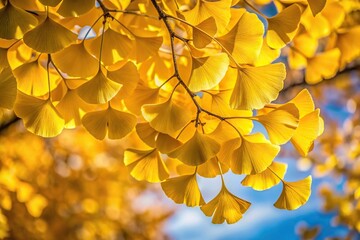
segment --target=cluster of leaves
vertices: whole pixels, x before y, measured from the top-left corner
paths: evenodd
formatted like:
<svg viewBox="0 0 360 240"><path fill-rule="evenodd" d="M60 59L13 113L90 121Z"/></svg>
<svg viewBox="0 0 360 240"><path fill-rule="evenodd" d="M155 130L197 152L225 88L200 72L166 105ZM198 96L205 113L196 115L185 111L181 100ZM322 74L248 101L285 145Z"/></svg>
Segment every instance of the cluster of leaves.
<svg viewBox="0 0 360 240"><path fill-rule="evenodd" d="M84 131L66 131L59 137L45 140L14 125L1 133L0 142L1 167L0 174L0 239L72 239L162 239L162 224L171 212L165 206L155 199L160 197L157 193L144 183L135 181L129 177L127 169L122 162L117 160L123 154L125 143L115 142L98 141ZM139 208L134 200L151 193L154 200L152 205Z"/></svg>
<svg viewBox="0 0 360 240"><path fill-rule="evenodd" d="M313 177L332 177L332 185L326 183L320 186L318 194L322 197L324 202L323 207L324 211L336 213L332 223L333 228L340 225L348 227L348 234L341 236L334 231L334 235L328 236L337 239L355 239L359 237L360 227L360 170L359 166L360 156L360 84L359 86L360 76L359 71L352 71L340 74L332 80L310 88L314 94L315 99L319 99L321 106L325 111L323 112L324 116L327 120L325 126L328 130L320 137L320 141L315 151L305 158L300 158L298 162L300 168L305 169L313 167ZM321 226L313 228L307 227L302 228L301 234L304 239L314 239L321 231ZM329 104L343 111L342 116L334 116L330 110L329 114L326 109ZM327 94L331 91L332 95Z"/></svg>
<svg viewBox="0 0 360 240"><path fill-rule="evenodd" d="M249 202L234 195L227 189L222 175L231 170L235 174L246 175L241 184L257 190L265 190L282 182L283 191L274 205L278 208L292 210L304 204L310 196L311 176L294 182L285 181L286 164L274 161L282 146L290 141L302 157L312 150L314 141L323 131L323 121L307 90L300 91L296 97L286 103L273 103L284 85L286 71L284 63L273 63L279 56L280 52L292 39L312 30L306 29L311 18L325 18L325 1L275 1L278 11L275 16L267 17L250 1L223 0L219 1L169 1L143 0L127 1L105 0L101 1L83 0L35 0L31 1L1 0L0 5L0 104L0 108L13 110L30 132L43 137L53 137L60 134L64 129L83 127L97 139L124 139L132 143L125 151L123 160L134 179L160 183L165 194L177 203L183 203L189 206L200 206L205 215L213 217L213 223L236 223L250 206ZM203 198L197 182L198 176L209 178L220 176L222 187L218 195L206 203ZM254 120L263 125L267 132L267 136L253 129ZM337 22L331 26L339 40L338 27ZM306 58L307 70L313 61ZM267 24L267 29L259 18L263 17ZM259 15L250 12L248 8L256 11ZM326 77L331 74L319 74Z"/></svg>

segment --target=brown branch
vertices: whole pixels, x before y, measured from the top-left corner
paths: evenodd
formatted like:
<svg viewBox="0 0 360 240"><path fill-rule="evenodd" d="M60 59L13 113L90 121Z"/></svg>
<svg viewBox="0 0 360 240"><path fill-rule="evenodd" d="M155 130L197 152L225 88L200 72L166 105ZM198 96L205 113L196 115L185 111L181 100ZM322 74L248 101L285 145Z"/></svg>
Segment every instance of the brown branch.
<svg viewBox="0 0 360 240"><path fill-rule="evenodd" d="M0 133L2 133L12 125L16 123L21 119L15 115L12 118L0 126Z"/></svg>

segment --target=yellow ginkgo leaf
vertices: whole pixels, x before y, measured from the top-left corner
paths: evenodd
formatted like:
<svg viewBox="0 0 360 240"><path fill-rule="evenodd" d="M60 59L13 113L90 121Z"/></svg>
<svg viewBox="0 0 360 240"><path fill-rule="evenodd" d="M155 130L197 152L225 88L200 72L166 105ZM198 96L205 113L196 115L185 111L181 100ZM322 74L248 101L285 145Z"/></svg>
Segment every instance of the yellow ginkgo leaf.
<svg viewBox="0 0 360 240"><path fill-rule="evenodd" d="M108 109L99 111L90 112L86 113L82 119L83 126L96 138L100 140L104 139L107 134L110 139L120 139L130 133L135 126L136 122L136 117L130 113L124 112L119 111L108 106Z"/></svg>
<svg viewBox="0 0 360 240"><path fill-rule="evenodd" d="M9 0L4 7L0 9L0 21L1 25L0 32L0 38L7 39L21 39L24 34L36 26L38 22L36 17L20 8L13 6Z"/></svg>
<svg viewBox="0 0 360 240"><path fill-rule="evenodd" d="M219 152L220 148L220 144L213 139L197 131L195 131L194 135L186 142L182 145L173 151L168 154L171 157L176 158L188 165L195 166L202 164L213 157Z"/></svg>
<svg viewBox="0 0 360 240"><path fill-rule="evenodd" d="M44 100L29 96L19 92L18 93L14 108L14 111L18 117L22 118L25 126L29 131L37 135L45 137L53 137L61 133L64 127L65 122L56 109L53 104L50 100Z"/></svg>
<svg viewBox="0 0 360 240"><path fill-rule="evenodd" d="M87 112L91 110L92 110L93 106L90 105L83 101L78 95L76 90L68 90L57 105L56 104L56 108L59 112L65 121L65 128L72 129L76 127L81 125L81 118L82 118L84 114L83 112Z"/></svg>
<svg viewBox="0 0 360 240"><path fill-rule="evenodd" d="M136 128L137 135L138 135L140 139L150 147L155 148L156 146L156 142L155 142L157 135L158 137L159 132L152 128L148 122L143 122L145 123L137 123Z"/></svg>
<svg viewBox="0 0 360 240"><path fill-rule="evenodd" d="M38 1L44 5L54 7L58 5L62 0L40 0Z"/></svg>
<svg viewBox="0 0 360 240"><path fill-rule="evenodd" d="M229 166L219 161L217 157L213 157L213 158L198 166L197 173L201 176L207 178L213 178L220 175L225 173L229 170ZM220 163L220 167L219 165Z"/></svg>
<svg viewBox="0 0 360 240"><path fill-rule="evenodd" d="M184 109L175 103L174 103L170 97L168 100L162 103L158 104L147 104L142 107L142 114L146 121L148 121L153 128L158 131L165 133L170 134L182 128L191 121L192 116Z"/></svg>
<svg viewBox="0 0 360 240"><path fill-rule="evenodd" d="M242 143L241 137L240 139L238 135L237 136L222 143L219 153L217 155L219 161L224 164L228 166L230 166L230 162L232 158L232 155L235 149L239 148L241 145L241 141Z"/></svg>
<svg viewBox="0 0 360 240"><path fill-rule="evenodd" d="M15 69L13 73L16 78L18 86L18 90L25 93L29 95L42 96L49 93L49 81L48 77L50 77L50 90L54 90L59 83L61 79L58 75L51 73L48 74L47 70L43 67L39 61L35 60L24 64Z"/></svg>
<svg viewBox="0 0 360 240"><path fill-rule="evenodd" d="M323 8L324 8L327 1L325 0L307 0L309 6L313 15L314 16L315 16L319 13L320 13Z"/></svg>
<svg viewBox="0 0 360 240"><path fill-rule="evenodd" d="M93 56L94 55L98 60L100 56L100 48L102 52L101 56L102 58L101 60L105 66L109 66L123 60L126 60L129 55L133 49L133 41L127 36L119 33L109 27L105 31L103 36L99 36L95 38L89 40L85 40L85 46ZM103 43L101 43L103 38Z"/></svg>
<svg viewBox="0 0 360 240"><path fill-rule="evenodd" d="M30 200L25 203L25 205L30 215L36 218L41 216L45 207L48 205L48 200L43 196L39 194L35 194Z"/></svg>
<svg viewBox="0 0 360 240"><path fill-rule="evenodd" d="M261 46L260 52L258 57L255 61L255 66L260 66L267 65L271 63L280 57L281 51L281 49L276 49L270 48L267 42L266 38L264 38L263 41L262 48Z"/></svg>
<svg viewBox="0 0 360 240"><path fill-rule="evenodd" d="M354 59L360 55L360 48L357 41L360 37L360 26L357 25L343 32L338 33L337 35L336 44L337 48L339 48L341 53L340 62L340 68L343 69L346 65L347 64L354 60Z"/></svg>
<svg viewBox="0 0 360 240"><path fill-rule="evenodd" d="M193 39L192 38L193 43L196 48L204 48L213 40L207 35L213 36L215 35L217 30L216 25L215 19L213 17L209 17L209 18L205 20L199 24L194 28L192 33ZM204 34L205 31L208 35Z"/></svg>
<svg viewBox="0 0 360 240"><path fill-rule="evenodd" d="M181 13L185 18L188 22L194 25L198 25L210 17L216 18L215 19L217 29L224 29L230 20L231 14L230 12L231 0L223 0L221 1L196 1L196 5L191 10L182 12Z"/></svg>
<svg viewBox="0 0 360 240"><path fill-rule="evenodd" d="M162 133L160 132L157 137L156 140L156 147L161 153L166 154L174 150L180 146L181 146L182 143L178 140L174 138L167 134Z"/></svg>
<svg viewBox="0 0 360 240"><path fill-rule="evenodd" d="M256 14L250 13L243 9L234 10L232 12L232 18L236 17L236 24L224 35L217 38L220 43L228 50L239 64L252 64L258 56L260 52L263 40L264 28L263 24L259 19Z"/></svg>
<svg viewBox="0 0 360 240"><path fill-rule="evenodd" d="M52 59L56 67L60 69L63 72L70 76L83 78L95 76L98 71L99 63L97 59L87 52L84 46L83 42L71 45L68 47L52 55ZM68 60L71 59L71 61Z"/></svg>
<svg viewBox="0 0 360 240"><path fill-rule="evenodd" d="M125 104L128 109L132 112L136 114L141 114L141 110L143 105L146 104L152 104L157 102L160 88L151 88L147 86L146 86L141 80L130 98L125 99Z"/></svg>
<svg viewBox="0 0 360 240"><path fill-rule="evenodd" d="M281 63L276 63L268 65L256 67L245 67L238 70L236 82L231 96L230 103L233 108L238 109L258 109L262 108L265 104L269 103L277 98L279 92L283 87L283 81L286 75L285 65Z"/></svg>
<svg viewBox="0 0 360 240"><path fill-rule="evenodd" d="M299 119L299 112L295 105L291 103L288 103L264 115L259 115L254 118L261 123L265 128L268 132L270 141L274 144L279 145L283 144L289 141L294 134L298 125Z"/></svg>
<svg viewBox="0 0 360 240"><path fill-rule="evenodd" d="M57 12L61 15L65 17L77 17L91 10L91 8L95 7L95 5L94 1L90 0L62 0L62 2Z"/></svg>
<svg viewBox="0 0 360 240"><path fill-rule="evenodd" d="M99 69L96 75L88 81L83 84L79 87L77 89L79 95L82 99L88 103L97 104L101 103L105 103L112 99L118 92L120 90L121 86L120 84L113 81L106 77L102 69Z"/></svg>
<svg viewBox="0 0 360 240"><path fill-rule="evenodd" d="M339 68L339 59L341 54L339 49L335 48L335 49L330 50L318 54L312 58L308 59L308 65L306 69L305 76L305 81L309 84L315 84L320 82L324 79L327 79L333 77L337 72Z"/></svg>
<svg viewBox="0 0 360 240"><path fill-rule="evenodd" d="M7 51L7 61L11 68L13 70L22 65L29 62L32 58L34 55L34 50L29 47L20 40L12 45ZM37 55L36 53L35 56Z"/></svg>
<svg viewBox="0 0 360 240"><path fill-rule="evenodd" d="M199 206L205 204L204 200L201 193L196 179L196 174L191 175L186 175L173 178L170 178L160 184L165 194L170 198L176 203L180 204L184 203L186 205L190 207Z"/></svg>
<svg viewBox="0 0 360 240"><path fill-rule="evenodd" d="M16 98L17 92L17 85L16 80L13 75L11 69L8 67L0 71L0 108L3 108L12 109Z"/></svg>
<svg viewBox="0 0 360 240"><path fill-rule="evenodd" d="M283 181L283 189L281 194L278 199L274 204L275 207L281 209L293 210L298 208L305 204L308 200L311 194L311 186L312 178L313 177L309 176L304 179L298 181L292 182Z"/></svg>
<svg viewBox="0 0 360 240"><path fill-rule="evenodd" d="M299 117L301 118L308 114L309 113L313 112L315 110L315 106L311 95L307 89L303 89L290 101L288 102L295 104L299 111Z"/></svg>
<svg viewBox="0 0 360 240"><path fill-rule="evenodd" d="M260 132L255 134L242 136L241 146L234 150L231 155L230 165L233 172L237 174L254 174L259 173L265 170L269 166L270 166L276 156L280 152L280 147L276 145L271 144Z"/></svg>
<svg viewBox="0 0 360 240"><path fill-rule="evenodd" d="M247 201L237 197L228 191L224 185L223 185L221 190L217 196L209 202L201 207L201 209L205 215L209 217L213 216L212 223L219 224L223 223L225 220L229 224L235 223L241 219L243 214L247 211L251 204L251 203Z"/></svg>
<svg viewBox="0 0 360 240"><path fill-rule="evenodd" d="M34 188L29 183L23 182L19 182L17 185L16 196L18 201L21 202L25 202L29 201L32 196L34 193Z"/></svg>
<svg viewBox="0 0 360 240"><path fill-rule="evenodd" d="M194 56L192 59L192 72L189 81L188 86L192 91L197 92L203 90L208 90L216 86L222 79L225 75L228 69L229 61L227 54L223 53L218 54L206 57L195 58Z"/></svg>
<svg viewBox="0 0 360 240"><path fill-rule="evenodd" d="M268 23L267 39L268 45L272 48L277 49L282 48L288 43L292 40L296 33L300 22L301 15L301 11L300 7L296 4L292 4L273 17L267 19Z"/></svg>
<svg viewBox="0 0 360 240"><path fill-rule="evenodd" d="M150 182L161 182L169 177L168 171L163 161L160 156L159 152L155 149L147 150L127 149L124 154L124 161L125 165L129 168L131 176L138 180L144 180Z"/></svg>
<svg viewBox="0 0 360 240"><path fill-rule="evenodd" d="M321 11L321 15L322 15L326 18L330 25L331 29L335 30L336 29L340 28L340 27L344 21L344 20L346 16L346 12L341 2L335 1L327 1L325 8Z"/></svg>
<svg viewBox="0 0 360 240"><path fill-rule="evenodd" d="M46 19L36 27L26 33L23 38L24 43L38 52L45 53L53 53L63 49L68 46L72 43L76 41L77 35L53 20L49 17L46 17Z"/></svg>
<svg viewBox="0 0 360 240"><path fill-rule="evenodd" d="M323 122L320 116L320 111L321 110L317 109L316 110L306 115L300 119L298 127L294 135L291 140L292 143L296 149L302 157L305 157L311 149L312 145L314 141L322 132L323 127Z"/></svg>
<svg viewBox="0 0 360 240"><path fill-rule="evenodd" d="M271 188L276 185L280 183L280 181L284 178L287 168L287 164L278 162L273 162L267 169L260 173L252 175L248 175L243 179L241 183L243 186L247 186L253 188L254 190L261 191Z"/></svg>
<svg viewBox="0 0 360 240"><path fill-rule="evenodd" d="M310 35L314 38L317 39L321 38L326 37L331 33L331 27L329 21L321 14L319 14L314 17L309 9L306 9L303 14L301 19L301 23L305 28Z"/></svg>
<svg viewBox="0 0 360 240"><path fill-rule="evenodd" d="M108 71L107 77L112 80L118 83L122 84L122 86L120 90L117 95L122 99L128 97L132 96L132 95L136 88L140 79L139 78L139 74L136 67L134 63L133 63L129 61L119 68L120 69Z"/></svg>
<svg viewBox="0 0 360 240"><path fill-rule="evenodd" d="M136 51L136 59L138 63L142 62L155 55L156 55L163 42L163 37L141 37L137 36L135 37Z"/></svg>

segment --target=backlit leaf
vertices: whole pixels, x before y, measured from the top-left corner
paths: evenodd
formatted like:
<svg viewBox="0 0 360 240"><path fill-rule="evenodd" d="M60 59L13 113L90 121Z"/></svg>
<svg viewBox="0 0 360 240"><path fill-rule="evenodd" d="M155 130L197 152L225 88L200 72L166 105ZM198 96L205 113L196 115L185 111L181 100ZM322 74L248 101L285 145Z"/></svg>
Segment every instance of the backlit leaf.
<svg viewBox="0 0 360 240"><path fill-rule="evenodd" d="M278 199L273 205L277 208L290 210L294 210L300 207L305 204L308 200L311 194L311 186L312 178L313 177L309 176L304 179L298 181L292 182L283 181L283 189L281 194Z"/></svg>
<svg viewBox="0 0 360 240"><path fill-rule="evenodd" d="M23 38L24 43L35 50L39 52L46 53L53 53L63 49L68 46L72 43L76 41L77 35L53 20L49 17L46 17L46 19L36 27L25 34Z"/></svg>
<svg viewBox="0 0 360 240"><path fill-rule="evenodd" d="M18 91L17 99L14 108L16 115L22 119L26 128L31 132L37 135L44 137L52 137L56 136L61 133L64 127L65 122L56 109L53 104L50 100L44 100L29 96L22 93Z"/></svg>
<svg viewBox="0 0 360 240"><path fill-rule="evenodd" d="M184 144L168 154L171 157L176 158L188 165L196 166L202 164L213 157L218 153L220 149L220 145L216 141L209 137L197 131L196 130L191 139L184 143Z"/></svg>
<svg viewBox="0 0 360 240"><path fill-rule="evenodd" d="M167 169L158 152L156 149L148 150L127 149L124 154L124 161L125 165L129 168L131 174L135 179L140 180L144 180L150 182L160 182L168 178L169 174Z"/></svg>
<svg viewBox="0 0 360 240"><path fill-rule="evenodd" d="M242 141L240 146L232 152L231 157L230 165L233 172L237 174L254 174L259 173L265 170L269 166L270 166L276 156L280 152L280 147L276 145L271 144L261 133L257 133L252 135L246 135L242 137Z"/></svg>
<svg viewBox="0 0 360 240"><path fill-rule="evenodd" d="M221 190L217 196L209 202L201 207L201 209L206 216L211 217L212 215L212 223L219 224L223 223L225 220L229 224L235 223L241 219L243 214L247 211L251 204L251 203L247 201L237 197L228 191L224 185Z"/></svg>
<svg viewBox="0 0 360 240"><path fill-rule="evenodd" d="M190 77L188 86L191 90L195 92L203 90L208 90L216 86L222 79L225 75L227 71L229 63L229 59L225 53L219 53L219 54L207 57L195 58L194 56L192 59L192 73Z"/></svg>
<svg viewBox="0 0 360 240"><path fill-rule="evenodd" d="M277 98L279 92L283 87L283 81L285 78L286 73L285 66L281 63L276 63L268 65L256 67L245 67L238 70L236 82L231 96L230 103L233 108L238 109L257 109L262 108L265 104L269 103Z"/></svg>
<svg viewBox="0 0 360 240"><path fill-rule="evenodd" d="M196 174L192 175L186 175L173 178L170 178L165 181L161 183L161 186L166 195L170 198L175 202L179 204L185 203L184 204L191 207L204 205L205 203L201 193L196 179Z"/></svg>
<svg viewBox="0 0 360 240"><path fill-rule="evenodd" d="M277 162L273 162L267 169L260 173L252 175L248 175L243 179L241 183L243 186L247 186L253 188L254 190L261 191L266 190L280 183L281 179L283 179L285 175L287 169L287 165L283 163Z"/></svg>

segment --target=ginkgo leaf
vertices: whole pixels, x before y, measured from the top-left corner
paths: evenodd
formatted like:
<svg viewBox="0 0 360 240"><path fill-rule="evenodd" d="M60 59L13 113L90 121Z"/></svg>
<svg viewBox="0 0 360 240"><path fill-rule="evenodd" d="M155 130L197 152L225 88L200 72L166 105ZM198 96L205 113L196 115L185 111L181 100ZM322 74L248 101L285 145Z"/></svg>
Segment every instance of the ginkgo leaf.
<svg viewBox="0 0 360 240"><path fill-rule="evenodd" d="M188 165L195 166L202 164L213 157L218 153L220 149L220 145L213 139L197 131L195 131L194 135L189 140L179 147L173 151L168 154L171 157L176 158Z"/></svg>
<svg viewBox="0 0 360 240"><path fill-rule="evenodd" d="M148 121L153 128L157 131L170 134L184 127L187 123L191 121L191 115L181 107L174 103L170 97L168 100L162 103L158 104L147 104L142 107L142 114L146 121Z"/></svg>
<svg viewBox="0 0 360 240"><path fill-rule="evenodd" d="M174 150L180 146L181 146L182 143L178 140L174 138L167 134L162 133L160 132L157 137L156 140L156 148L162 153L166 154Z"/></svg>
<svg viewBox="0 0 360 240"><path fill-rule="evenodd" d="M218 54L206 57L195 58L194 56L192 59L192 72L189 81L188 86L191 91L197 92L203 90L208 90L216 86L222 79L225 75L228 69L229 61L227 54L223 53Z"/></svg>
<svg viewBox="0 0 360 240"><path fill-rule="evenodd" d="M26 33L23 38L24 43L35 50L39 52L46 53L53 53L63 49L68 46L72 43L76 41L77 35L53 20L49 17L46 17L46 19L36 27Z"/></svg>
<svg viewBox="0 0 360 240"><path fill-rule="evenodd" d="M316 56L308 60L308 63L305 74L305 81L309 84L315 84L320 82L324 79L327 79L333 77L337 72L339 68L339 59L341 54L340 50L336 48L331 50L317 54Z"/></svg>
<svg viewBox="0 0 360 240"><path fill-rule="evenodd" d="M304 179L298 181L292 182L283 181L283 189L281 194L278 199L274 204L275 207L281 209L293 210L298 208L305 204L308 200L311 194L311 186L312 178L313 177L309 176Z"/></svg>
<svg viewBox="0 0 360 240"><path fill-rule="evenodd" d="M31 132L37 135L44 137L53 137L59 135L62 131L64 127L65 122L56 109L53 104L50 100L44 100L29 96L19 92L18 93L14 108L14 111L18 117L22 119L26 128Z"/></svg>
<svg viewBox="0 0 360 240"><path fill-rule="evenodd" d="M105 110L95 111L86 113L82 119L82 123L85 128L96 138L100 140L104 139L107 134L110 139L120 139L122 138L132 131L136 124L136 117L130 113L124 112L119 111L110 107Z"/></svg>
<svg viewBox="0 0 360 240"><path fill-rule="evenodd" d="M109 27L105 31L103 36L99 36L95 38L89 40L85 40L85 46L92 55L99 59L100 55L100 48L102 52L101 57L102 62L105 66L109 66L123 60L126 60L129 55L133 49L133 43L129 37L125 35L119 33ZM101 43L103 38L103 43Z"/></svg>
<svg viewBox="0 0 360 240"><path fill-rule="evenodd" d="M207 178L213 178L220 175L225 173L229 170L229 166L219 161L217 157L214 157L202 164L197 167L197 173L201 176Z"/></svg>
<svg viewBox="0 0 360 240"><path fill-rule="evenodd" d="M223 0L221 1L196 1L196 5L191 10L182 12L181 13L185 18L188 22L194 25L198 25L199 24L210 17L216 18L215 19L217 29L223 29L227 25L230 20L231 14L230 12L231 0Z"/></svg>
<svg viewBox="0 0 360 240"><path fill-rule="evenodd" d="M144 122L142 123L137 123L136 128L137 135L139 136L141 140L149 146L153 148L157 147L156 146L156 137L160 133L153 128L152 128L148 122Z"/></svg>
<svg viewBox="0 0 360 240"><path fill-rule="evenodd" d="M239 174L254 174L259 173L265 170L269 166L270 166L276 156L280 152L280 147L276 145L271 144L261 133L256 133L252 135L246 135L242 137L241 145L236 149L232 152L231 157L230 163L231 169L234 173Z"/></svg>
<svg viewBox="0 0 360 240"><path fill-rule="evenodd" d="M299 112L295 105L291 103L288 103L268 113L268 114L256 116L255 119L261 123L265 128L268 132L270 141L274 144L279 145L283 144L289 141L294 134L298 125L299 119Z"/></svg>
<svg viewBox="0 0 360 240"><path fill-rule="evenodd" d="M313 112L315 110L315 106L312 98L311 95L307 89L303 89L290 101L288 102L295 104L299 111L299 117L301 118L308 114L309 113Z"/></svg>
<svg viewBox="0 0 360 240"><path fill-rule="evenodd" d="M321 110L317 109L316 110L310 113L309 113L300 119L298 127L294 135L291 140L292 143L301 156L305 157L311 149L311 147L314 141L322 132L322 124L323 124L322 120L320 116L320 111Z"/></svg>
<svg viewBox="0 0 360 240"><path fill-rule="evenodd" d="M219 161L224 164L230 166L230 162L232 158L232 155L235 149L238 149L241 145L242 139L237 136L233 138L226 141L222 143L220 150L217 155Z"/></svg>
<svg viewBox="0 0 360 240"><path fill-rule="evenodd" d="M325 7L326 1L327 0L307 0L309 6L313 15L314 16L315 16L319 13L320 13L323 8Z"/></svg>
<svg viewBox="0 0 360 240"><path fill-rule="evenodd" d="M57 105L56 104L56 108L59 112L65 121L65 128L71 129L81 125L81 117L82 119L84 113L81 112L85 112L89 111L93 108L92 107L81 99L78 95L76 90L68 90Z"/></svg>
<svg viewBox="0 0 360 240"><path fill-rule="evenodd" d="M309 9L306 9L303 14L301 19L301 23L305 28L310 35L316 39L326 37L330 34L331 30L331 28L330 24L325 17L321 14L319 14L314 17Z"/></svg>
<svg viewBox="0 0 360 240"><path fill-rule="evenodd" d="M360 52L360 47L359 47L357 39L359 39L360 35L360 26L355 26L345 31L337 34L336 44L337 48L339 48L341 53L340 62L340 68L342 69L349 63L354 59L359 56Z"/></svg>
<svg viewBox="0 0 360 240"><path fill-rule="evenodd" d="M97 104L101 103L105 103L112 99L118 92L120 90L121 86L120 84L113 81L106 77L102 70L100 69L99 69L96 75L92 78L83 84L78 88L77 89L79 95L82 99L88 103Z"/></svg>
<svg viewBox="0 0 360 240"><path fill-rule="evenodd" d="M29 95L40 96L48 94L49 90L54 90L61 80L59 76L52 73L48 73L46 69L42 66L39 61L35 60L36 61L31 61L20 66L13 71L13 73L16 78L18 86L18 90L25 93ZM50 86L48 85L50 81Z"/></svg>
<svg viewBox="0 0 360 240"><path fill-rule="evenodd" d="M273 162L267 169L260 173L252 175L248 175L243 179L241 183L243 186L247 186L253 188L254 190L261 191L271 188L276 185L280 183L280 181L284 178L287 168L287 164L278 162Z"/></svg>
<svg viewBox="0 0 360 240"><path fill-rule="evenodd" d="M122 84L122 86L118 94L121 98L131 97L136 88L140 79L139 74L135 65L135 64L129 61L119 68L119 69L111 71L108 71L107 77L112 80L118 83Z"/></svg>
<svg viewBox="0 0 360 240"><path fill-rule="evenodd" d="M201 193L196 179L196 174L191 175L186 175L173 178L170 178L160 184L165 194L170 198L176 203L180 204L184 203L186 205L190 207L199 206L205 204L204 200Z"/></svg>
<svg viewBox="0 0 360 240"><path fill-rule="evenodd" d="M277 98L279 92L283 87L283 81L286 75L285 65L281 63L276 63L268 65L256 67L245 67L238 70L236 82L231 96L230 103L233 108L238 109L257 109L262 108L265 104L269 103Z"/></svg>
<svg viewBox="0 0 360 240"><path fill-rule="evenodd" d="M129 168L131 176L138 180L144 180L150 182L161 182L169 177L168 171L165 165L160 156L159 152L155 149L147 150L127 149L124 154L124 161L125 165Z"/></svg>
<svg viewBox="0 0 360 240"><path fill-rule="evenodd" d="M9 0L4 7L0 9L0 20L1 24L0 33L0 38L7 39L21 39L25 33L32 29L37 25L38 21L36 17L20 8L13 6Z"/></svg>
<svg viewBox="0 0 360 240"><path fill-rule="evenodd" d="M256 14L250 13L243 9L239 9L237 10L232 10L232 16L236 16L237 23L223 36L217 37L218 41L228 50L239 64L252 64L258 56L260 52L263 40L264 26L257 16Z"/></svg>
<svg viewBox="0 0 360 240"><path fill-rule="evenodd" d="M280 57L281 51L281 49L276 49L270 48L267 42L266 38L264 38L263 41L262 48L261 46L260 52L258 57L255 61L255 66L260 66L267 65L271 63Z"/></svg>
<svg viewBox="0 0 360 240"><path fill-rule="evenodd" d="M16 80L13 75L11 69L8 67L0 71L0 108L3 108L12 109L16 98L17 92L17 85Z"/></svg>
<svg viewBox="0 0 360 240"><path fill-rule="evenodd" d="M292 4L273 17L267 19L268 23L267 40L268 44L271 48L278 49L283 47L292 40L296 33L300 22L301 14L301 10L297 4Z"/></svg>
<svg viewBox="0 0 360 240"><path fill-rule="evenodd" d="M141 109L144 104L152 104L157 102L160 88L151 88L147 86L142 82L139 82L138 86L136 88L133 93L131 98L125 99L125 104L128 109L132 112L136 114L141 114Z"/></svg>
<svg viewBox="0 0 360 240"><path fill-rule="evenodd" d="M158 51L161 46L163 41L163 37L141 37L137 36L135 37L136 51L136 59L138 63L142 62L151 57L157 54Z"/></svg>
<svg viewBox="0 0 360 240"><path fill-rule="evenodd" d="M57 12L61 15L65 17L77 17L87 12L92 8L96 6L95 5L94 1L90 0L62 0L62 2Z"/></svg>
<svg viewBox="0 0 360 240"><path fill-rule="evenodd" d="M38 1L44 5L50 6L53 7L57 6L62 0L40 0Z"/></svg>
<svg viewBox="0 0 360 240"><path fill-rule="evenodd" d="M224 185L223 185L221 190L217 196L209 202L201 207L201 209L205 215L209 217L213 216L212 223L219 224L223 223L225 220L229 224L235 223L241 219L243 214L247 211L251 204L251 203L247 201L237 197L228 191Z"/></svg>
<svg viewBox="0 0 360 240"><path fill-rule="evenodd" d="M86 50L83 42L77 44L73 44L66 48L56 53L51 56L55 66L68 75L74 77L78 77L83 78L95 76L98 72L99 64L98 60L90 54ZM71 61L68 60L71 59Z"/></svg>
<svg viewBox="0 0 360 240"><path fill-rule="evenodd" d="M213 40L207 35L213 36L215 35L217 30L216 25L215 19L213 17L209 17L209 18L205 20L193 28L193 33L192 31L193 40L192 38L193 43L196 48L204 48ZM207 33L208 35L204 34Z"/></svg>

